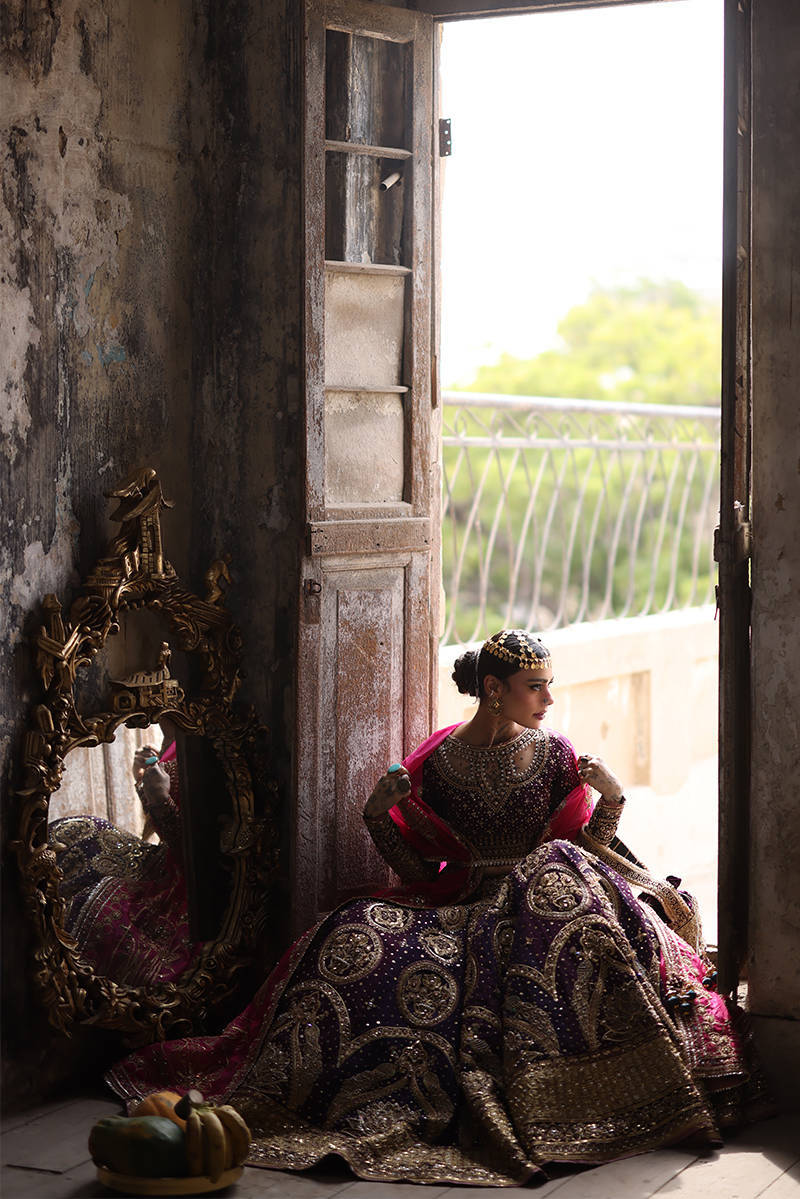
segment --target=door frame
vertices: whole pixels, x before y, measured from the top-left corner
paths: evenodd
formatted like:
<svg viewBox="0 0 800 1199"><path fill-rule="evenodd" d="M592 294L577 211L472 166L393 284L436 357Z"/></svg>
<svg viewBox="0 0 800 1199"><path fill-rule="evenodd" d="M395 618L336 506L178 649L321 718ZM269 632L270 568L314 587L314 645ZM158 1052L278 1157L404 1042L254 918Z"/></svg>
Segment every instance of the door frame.
<svg viewBox="0 0 800 1199"><path fill-rule="evenodd" d="M751 432L752 424L751 361L751 189L752 173L751 102L751 0L724 0L724 57L722 334L720 523L714 545L718 566L719 658L718 757L718 964L720 989L728 993L736 990L747 954L750 799L750 752L752 733L750 666ZM433 15L438 22L497 16L612 7L618 4L669 3L674 0L418 0L417 7ZM438 188L434 201L435 291L439 294ZM438 325L434 330L433 354L439 359Z"/></svg>

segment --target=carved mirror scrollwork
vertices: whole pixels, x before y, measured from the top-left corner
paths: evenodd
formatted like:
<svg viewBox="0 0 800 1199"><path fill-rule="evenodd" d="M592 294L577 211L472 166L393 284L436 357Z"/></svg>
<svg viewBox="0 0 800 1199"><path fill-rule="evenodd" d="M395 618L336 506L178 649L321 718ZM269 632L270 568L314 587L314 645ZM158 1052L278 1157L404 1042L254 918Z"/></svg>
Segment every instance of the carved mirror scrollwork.
<svg viewBox="0 0 800 1199"><path fill-rule="evenodd" d="M226 559L214 560L206 574L204 599L183 588L163 549L160 516L166 501L155 469L139 470L111 495L118 503L110 518L121 526L65 616L56 595L43 598L43 622L34 637L36 666L45 694L35 706L23 741L19 836L14 842L26 900L37 932L36 973L52 1024L67 1033L77 1021L122 1030L131 1045L200 1030L208 1010L234 992L238 972L258 947L264 929L265 901L277 869L277 840L270 784L255 789L250 762L263 753L263 730L252 711L233 704L240 681L241 637L223 603L223 588L230 580ZM67 780L64 769L71 754L72 791L90 788L86 748L102 746L100 767L108 778L110 766L130 817L122 828L111 819L122 801L99 814L72 815L48 825L52 797ZM144 669L118 672L100 666L127 623L143 612L162 622Z"/></svg>

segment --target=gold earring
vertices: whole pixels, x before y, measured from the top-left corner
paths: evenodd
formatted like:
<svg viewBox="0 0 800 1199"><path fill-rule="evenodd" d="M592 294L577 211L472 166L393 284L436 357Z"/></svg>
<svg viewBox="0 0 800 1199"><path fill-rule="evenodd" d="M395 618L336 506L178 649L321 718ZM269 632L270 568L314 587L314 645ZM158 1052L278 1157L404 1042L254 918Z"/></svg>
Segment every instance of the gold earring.
<svg viewBox="0 0 800 1199"><path fill-rule="evenodd" d="M495 714L499 714L502 709L502 698L496 695L491 698L489 705L490 711Z"/></svg>

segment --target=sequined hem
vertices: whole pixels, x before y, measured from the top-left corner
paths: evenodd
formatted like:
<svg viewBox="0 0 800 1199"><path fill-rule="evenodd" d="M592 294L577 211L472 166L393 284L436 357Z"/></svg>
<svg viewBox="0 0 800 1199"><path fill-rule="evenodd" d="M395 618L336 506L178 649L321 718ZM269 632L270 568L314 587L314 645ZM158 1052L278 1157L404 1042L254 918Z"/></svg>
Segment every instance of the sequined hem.
<svg viewBox="0 0 800 1199"><path fill-rule="evenodd" d="M357 1177L368 1181L506 1187L520 1186L535 1177L544 1179L545 1173L532 1162L521 1163L518 1170L510 1173L498 1162L492 1163L490 1148L478 1146L463 1149L452 1145L430 1145L417 1141L407 1128L387 1113L387 1127L368 1136L346 1135L321 1130L299 1120L290 1123L281 1109L259 1097L253 1107L239 1099L239 1106L248 1121L258 1125L260 1131L251 1148L248 1165L277 1170L300 1171L316 1166L326 1155L334 1154L342 1158Z"/></svg>

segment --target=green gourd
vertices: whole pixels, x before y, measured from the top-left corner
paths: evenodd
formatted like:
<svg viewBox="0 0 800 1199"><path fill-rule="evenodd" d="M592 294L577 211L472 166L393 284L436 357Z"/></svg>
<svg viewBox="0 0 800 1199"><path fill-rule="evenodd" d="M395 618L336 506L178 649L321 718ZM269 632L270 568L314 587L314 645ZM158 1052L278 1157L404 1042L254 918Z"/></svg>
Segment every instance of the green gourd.
<svg viewBox="0 0 800 1199"><path fill-rule="evenodd" d="M89 1138L89 1152L96 1164L102 1165L117 1173L143 1177L168 1177L185 1176L188 1172L185 1133L175 1122L164 1117L152 1116L134 1117L115 1116L101 1119L93 1126Z"/></svg>

